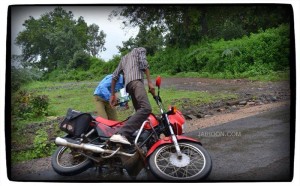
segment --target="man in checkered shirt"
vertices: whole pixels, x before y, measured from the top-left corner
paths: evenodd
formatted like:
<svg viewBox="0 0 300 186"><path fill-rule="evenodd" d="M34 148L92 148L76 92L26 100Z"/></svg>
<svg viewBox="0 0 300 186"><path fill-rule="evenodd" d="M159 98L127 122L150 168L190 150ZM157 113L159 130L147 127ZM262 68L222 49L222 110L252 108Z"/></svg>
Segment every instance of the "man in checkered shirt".
<svg viewBox="0 0 300 186"><path fill-rule="evenodd" d="M116 103L116 99L114 89L115 85L119 78L119 74L123 73L125 81L125 85L124 86L131 97L133 105L136 111L125 123L123 127L115 134L110 138L110 141L129 145L131 144L128 140L132 133L139 129L142 124L147 118L152 111L152 109L148 99L147 93L145 89L144 82L144 74L146 74L149 90L149 92L155 97L155 90L150 78L149 64L146 59L146 49L142 47L138 47L133 49L133 50L121 58L121 60L118 66L113 73L111 88L110 106L114 106Z"/></svg>

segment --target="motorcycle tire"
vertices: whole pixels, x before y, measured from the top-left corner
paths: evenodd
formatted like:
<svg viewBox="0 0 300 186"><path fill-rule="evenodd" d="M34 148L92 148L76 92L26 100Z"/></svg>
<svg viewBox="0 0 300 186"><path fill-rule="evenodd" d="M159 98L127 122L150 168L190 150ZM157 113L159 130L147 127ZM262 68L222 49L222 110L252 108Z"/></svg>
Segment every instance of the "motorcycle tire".
<svg viewBox="0 0 300 186"><path fill-rule="evenodd" d="M57 173L64 176L70 176L78 174L86 170L92 166L92 160L89 159L78 153L77 154L73 152L71 148L63 146L59 146L52 156L51 163L52 167L56 173Z"/></svg>
<svg viewBox="0 0 300 186"><path fill-rule="evenodd" d="M148 162L150 170L158 179L169 180L180 180L184 181L195 180L201 180L206 178L210 174L212 167L212 161L210 156L208 152L199 144L191 142L178 142L182 153L182 158L180 159L177 158L177 154L174 145L172 144L163 145L157 148L151 155Z"/></svg>

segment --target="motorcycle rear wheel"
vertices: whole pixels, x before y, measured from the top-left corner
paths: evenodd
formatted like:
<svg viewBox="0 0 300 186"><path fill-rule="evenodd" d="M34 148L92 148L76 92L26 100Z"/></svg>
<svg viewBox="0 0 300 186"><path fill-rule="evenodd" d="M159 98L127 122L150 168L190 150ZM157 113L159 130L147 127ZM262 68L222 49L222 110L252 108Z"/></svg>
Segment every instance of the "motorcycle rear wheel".
<svg viewBox="0 0 300 186"><path fill-rule="evenodd" d="M175 148L173 144L169 144L158 147L149 158L149 166L151 171L154 175L160 179L169 180L180 180L184 181L191 180L199 180L203 179L207 177L211 171L212 167L212 161L210 156L206 150L199 144L194 143L190 142L178 142L182 153L182 158L180 159L177 158L177 154Z"/></svg>
<svg viewBox="0 0 300 186"><path fill-rule="evenodd" d="M75 152L71 148L63 146L59 146L52 156L51 162L52 168L53 166L54 171L61 175L66 176L70 176L78 174L86 170L92 166L92 161L79 153Z"/></svg>

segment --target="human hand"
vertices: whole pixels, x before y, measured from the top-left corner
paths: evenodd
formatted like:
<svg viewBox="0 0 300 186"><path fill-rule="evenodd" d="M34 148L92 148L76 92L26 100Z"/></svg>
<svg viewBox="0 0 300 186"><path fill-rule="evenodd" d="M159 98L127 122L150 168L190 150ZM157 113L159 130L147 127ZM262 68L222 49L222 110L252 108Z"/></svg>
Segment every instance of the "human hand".
<svg viewBox="0 0 300 186"><path fill-rule="evenodd" d="M110 97L110 101L109 102L111 107L114 108L117 103L117 99L115 95L113 95Z"/></svg>
<svg viewBox="0 0 300 186"><path fill-rule="evenodd" d="M154 97L155 95L155 89L152 83L148 83L149 89L149 91L147 92L150 92Z"/></svg>

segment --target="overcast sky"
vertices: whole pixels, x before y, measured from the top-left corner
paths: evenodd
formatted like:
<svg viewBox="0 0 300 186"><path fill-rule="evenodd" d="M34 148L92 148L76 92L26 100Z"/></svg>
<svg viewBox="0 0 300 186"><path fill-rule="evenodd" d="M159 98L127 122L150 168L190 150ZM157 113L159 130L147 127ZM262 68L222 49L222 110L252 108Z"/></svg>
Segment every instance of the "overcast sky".
<svg viewBox="0 0 300 186"><path fill-rule="evenodd" d="M136 36L138 29L130 29L122 30L123 26L120 20L113 18L112 21L108 21L108 16L114 8L118 8L115 6L100 6L63 6L61 7L67 11L72 11L75 20L77 20L79 16L82 16L87 24L90 25L94 23L100 27L100 30L103 30L106 35L105 42L106 51L100 53L100 57L107 61L107 60L111 59L113 55L119 54L116 45L122 46L122 41L128 40L132 36ZM22 25L27 18L32 15L35 19L39 19L42 14L49 12L54 10L55 6L31 6L16 6L12 8L11 15L11 46L12 54L20 54L21 52L18 46L14 45L14 41L16 37L19 32L25 29Z"/></svg>

